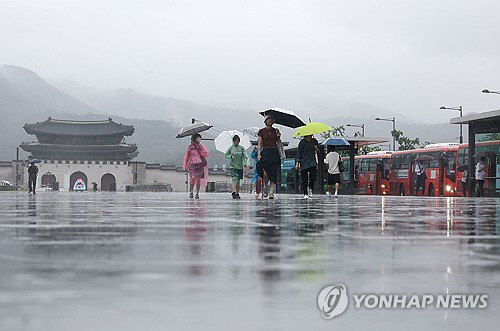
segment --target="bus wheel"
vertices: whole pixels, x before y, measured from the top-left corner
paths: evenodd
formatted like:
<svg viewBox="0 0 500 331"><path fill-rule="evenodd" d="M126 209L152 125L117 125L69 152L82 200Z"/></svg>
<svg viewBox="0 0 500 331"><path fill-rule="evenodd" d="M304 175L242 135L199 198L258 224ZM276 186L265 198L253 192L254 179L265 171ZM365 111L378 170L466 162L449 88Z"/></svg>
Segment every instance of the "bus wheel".
<svg viewBox="0 0 500 331"><path fill-rule="evenodd" d="M428 196L435 196L435 193L433 184L432 183L429 185L428 192Z"/></svg>
<svg viewBox="0 0 500 331"><path fill-rule="evenodd" d="M402 184L401 183L400 188L399 195L401 196L405 196L404 185Z"/></svg>

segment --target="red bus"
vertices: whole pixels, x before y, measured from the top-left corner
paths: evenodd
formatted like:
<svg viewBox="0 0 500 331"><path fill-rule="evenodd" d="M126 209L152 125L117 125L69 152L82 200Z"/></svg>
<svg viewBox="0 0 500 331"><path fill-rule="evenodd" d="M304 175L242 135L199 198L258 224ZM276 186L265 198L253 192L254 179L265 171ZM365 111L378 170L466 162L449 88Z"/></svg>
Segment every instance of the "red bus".
<svg viewBox="0 0 500 331"><path fill-rule="evenodd" d="M486 192L495 194L500 191L500 179L495 178L500 175L500 140L494 140L496 141L478 142L476 143L475 152L475 161L478 162L481 156L486 156L486 179L484 187ZM464 170L467 169L468 161L468 144L461 144L458 150L457 161L458 169L456 182L457 184L458 196L463 196L462 181L462 175ZM471 175L475 178L475 173Z"/></svg>
<svg viewBox="0 0 500 331"><path fill-rule="evenodd" d="M429 196L456 196L461 187L457 187L457 153L460 145L456 143L441 143L428 145L421 149L398 151L393 152L390 160L391 168L389 178L390 183L389 188L390 194L395 195L415 195L415 184L416 180L415 171L416 160L420 159L426 169L427 178L425 184L424 195Z"/></svg>
<svg viewBox="0 0 500 331"><path fill-rule="evenodd" d="M366 155L356 156L355 159L355 164L357 185L356 192L357 194L378 195L387 195L389 192L389 181L390 161L392 152L382 151L377 151L375 152L371 152Z"/></svg>

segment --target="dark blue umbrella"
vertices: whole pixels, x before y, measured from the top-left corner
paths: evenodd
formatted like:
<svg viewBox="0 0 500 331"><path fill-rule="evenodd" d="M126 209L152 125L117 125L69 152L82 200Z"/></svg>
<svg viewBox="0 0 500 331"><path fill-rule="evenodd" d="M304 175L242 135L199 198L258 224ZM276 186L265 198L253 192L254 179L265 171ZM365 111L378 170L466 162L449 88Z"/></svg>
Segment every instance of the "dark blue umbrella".
<svg viewBox="0 0 500 331"><path fill-rule="evenodd" d="M41 163L42 161L38 159L33 159L28 161L30 162L28 163L32 164L37 163Z"/></svg>
<svg viewBox="0 0 500 331"><path fill-rule="evenodd" d="M321 145L340 146L350 146L350 143L344 138L327 138L326 140L321 143Z"/></svg>

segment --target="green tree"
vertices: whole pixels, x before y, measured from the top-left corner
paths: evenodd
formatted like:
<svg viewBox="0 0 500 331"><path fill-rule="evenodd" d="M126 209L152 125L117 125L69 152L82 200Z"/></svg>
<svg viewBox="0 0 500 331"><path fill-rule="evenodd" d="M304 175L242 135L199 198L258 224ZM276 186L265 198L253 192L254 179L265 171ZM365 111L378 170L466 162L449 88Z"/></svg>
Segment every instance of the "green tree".
<svg viewBox="0 0 500 331"><path fill-rule="evenodd" d="M416 147L420 148L420 140L419 138L411 139L405 136L404 135L403 131L399 130L392 130L391 133L392 137L395 139L398 144L398 150L410 150L418 148Z"/></svg>
<svg viewBox="0 0 500 331"><path fill-rule="evenodd" d="M342 124L341 126L331 128L333 129L331 130L320 134L325 139L333 137L343 137L345 133L345 128Z"/></svg>
<svg viewBox="0 0 500 331"><path fill-rule="evenodd" d="M479 139L479 141L491 141L500 140L500 133L488 133Z"/></svg>
<svg viewBox="0 0 500 331"><path fill-rule="evenodd" d="M364 145L358 149L358 151L357 155L365 155L369 153L370 152L377 151L381 151L382 149L378 146L371 147L366 145Z"/></svg>

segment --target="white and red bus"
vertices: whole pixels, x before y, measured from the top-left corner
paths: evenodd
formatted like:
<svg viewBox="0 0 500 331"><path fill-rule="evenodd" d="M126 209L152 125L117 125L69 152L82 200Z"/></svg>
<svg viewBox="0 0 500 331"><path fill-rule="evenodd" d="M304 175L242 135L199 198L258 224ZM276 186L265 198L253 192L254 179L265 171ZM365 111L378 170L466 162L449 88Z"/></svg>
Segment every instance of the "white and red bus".
<svg viewBox="0 0 500 331"><path fill-rule="evenodd" d="M416 160L420 159L426 170L426 177L424 195L429 196L456 196L461 187L457 187L457 154L459 147L459 143L441 143L428 145L420 149L393 152L391 156L391 168L389 176L390 188L389 190L391 195L415 195L415 189L416 179L415 170Z"/></svg>
<svg viewBox="0 0 500 331"><path fill-rule="evenodd" d="M355 164L357 185L356 192L357 194L378 195L385 195L389 194L389 183L390 163L392 152L384 151L377 151L375 152L371 152L366 155L355 156Z"/></svg>

